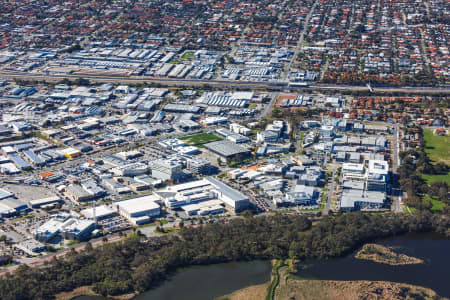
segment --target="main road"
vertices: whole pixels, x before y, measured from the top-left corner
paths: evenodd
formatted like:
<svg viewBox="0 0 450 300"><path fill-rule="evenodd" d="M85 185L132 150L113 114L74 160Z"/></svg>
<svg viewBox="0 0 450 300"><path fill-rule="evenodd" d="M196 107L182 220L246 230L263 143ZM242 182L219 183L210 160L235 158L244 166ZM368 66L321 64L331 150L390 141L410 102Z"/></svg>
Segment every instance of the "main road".
<svg viewBox="0 0 450 300"><path fill-rule="evenodd" d="M402 192L398 185L397 170L400 165L400 159L399 155L400 149L400 130L398 124L394 124L393 128L392 149L393 150L392 155L392 174L397 178L394 178L394 182L391 193L392 197L392 210L397 213L404 211L401 204L402 200Z"/></svg>
<svg viewBox="0 0 450 300"><path fill-rule="evenodd" d="M325 90L348 91L368 91L367 86L340 85L328 84L312 84L306 87L293 87L289 86L287 81L241 81L219 80L184 79L152 77L148 76L133 76L127 77L105 76L82 75L72 74L50 74L38 73L16 72L10 72L0 71L0 79L5 80L13 80L17 79L22 80L56 82L66 79L72 80L81 79L87 79L91 82L96 83L102 83L111 82L125 84L147 83L148 84L152 83L171 86L201 86L208 85L223 88L243 88L266 89L281 91L287 89L294 90L298 89L307 90ZM450 94L450 86L445 86L441 87L378 87L374 88L374 92L407 93L430 94Z"/></svg>
<svg viewBox="0 0 450 300"><path fill-rule="evenodd" d="M287 79L293 63L297 58L303 47L303 43L304 37L307 32L309 28L309 22L312 15L319 1L317 0L316 0L311 8L308 13L303 24L303 29L301 33L300 37L293 55L288 64L283 74L282 79Z"/></svg>

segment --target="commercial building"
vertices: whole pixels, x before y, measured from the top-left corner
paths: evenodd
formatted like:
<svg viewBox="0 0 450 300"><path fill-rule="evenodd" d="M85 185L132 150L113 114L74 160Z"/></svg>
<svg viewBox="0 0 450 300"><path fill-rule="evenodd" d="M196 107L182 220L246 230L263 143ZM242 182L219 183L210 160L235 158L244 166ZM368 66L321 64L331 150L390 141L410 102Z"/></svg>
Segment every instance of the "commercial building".
<svg viewBox="0 0 450 300"><path fill-rule="evenodd" d="M94 221L85 219L70 218L69 220L65 221L63 225L63 229L62 233L64 238L67 239L76 240L74 239L80 240L89 238L92 232L96 228L96 224Z"/></svg>
<svg viewBox="0 0 450 300"><path fill-rule="evenodd" d="M81 151L77 149L71 147L63 150L61 150L65 157L72 159L80 156L81 155Z"/></svg>
<svg viewBox="0 0 450 300"><path fill-rule="evenodd" d="M363 164L348 163L344 163L341 170L342 178L343 181L348 180L360 180L362 181L366 179L365 169Z"/></svg>
<svg viewBox="0 0 450 300"><path fill-rule="evenodd" d="M119 165L111 170L111 174L112 173L117 176L124 176L133 177L135 176L147 174L149 171L149 166L146 164L137 162L135 163L127 163L123 165Z"/></svg>
<svg viewBox="0 0 450 300"><path fill-rule="evenodd" d="M257 139L256 139L258 143L273 143L278 141L279 137L279 133L274 131L269 130L265 130L257 133Z"/></svg>
<svg viewBox="0 0 450 300"><path fill-rule="evenodd" d="M61 202L61 201L60 197L56 196L50 196L52 197L40 198L42 199L29 200L28 202L30 207L33 208L39 208L39 207L53 204Z"/></svg>
<svg viewBox="0 0 450 300"><path fill-rule="evenodd" d="M223 213L225 210L223 204L224 203L219 200L211 200L202 202L199 203L186 205L182 206L183 211L189 216L193 216L196 215L201 216L217 214Z"/></svg>
<svg viewBox="0 0 450 300"><path fill-rule="evenodd" d="M98 206L81 210L80 213L87 218L93 220L101 220L112 216L117 213L113 208L107 205L100 205L102 206Z"/></svg>
<svg viewBox="0 0 450 300"><path fill-rule="evenodd" d="M167 187L165 189L155 192L160 198L164 202L165 206L171 209L176 209L186 205L217 199L224 203L226 207L235 212L241 211L248 207L249 203L249 198L240 192L234 189L212 177L208 177L200 180Z"/></svg>
<svg viewBox="0 0 450 300"><path fill-rule="evenodd" d="M21 200L10 197L11 198L3 198L0 202L0 215L3 217L9 217L19 215L24 213L29 210L27 204L22 201Z"/></svg>
<svg viewBox="0 0 450 300"><path fill-rule="evenodd" d="M66 194L74 201L78 203L78 202L87 201L95 198L95 196L87 191L81 186L76 184L70 184L66 189Z"/></svg>
<svg viewBox="0 0 450 300"><path fill-rule="evenodd" d="M25 240L14 245L14 247L20 250L21 250L27 254L33 256L38 255L42 252L46 250L46 246L43 244L33 239L28 239L30 240Z"/></svg>
<svg viewBox="0 0 450 300"><path fill-rule="evenodd" d="M251 134L251 129L248 128L242 125L236 123L232 123L231 125L230 123L230 130L234 132L235 133L241 134L245 136L247 136Z"/></svg>
<svg viewBox="0 0 450 300"><path fill-rule="evenodd" d="M144 224L150 222L151 218L156 217L160 215L160 206L157 202L159 199L153 195L149 195L118 202L116 204L117 209L120 214L128 219L132 223L136 225Z"/></svg>
<svg viewBox="0 0 450 300"><path fill-rule="evenodd" d="M47 242L53 238L59 235L67 239L84 239L89 238L92 232L96 227L95 221L85 219L81 219L68 215L58 215L36 228L33 233L36 239Z"/></svg>
<svg viewBox="0 0 450 300"><path fill-rule="evenodd" d="M31 169L31 165L26 162L17 152L10 152L8 154L11 160L19 169L24 170L29 170Z"/></svg>
<svg viewBox="0 0 450 300"><path fill-rule="evenodd" d="M105 195L106 193L106 191L93 179L86 179L88 180L83 180L81 183L82 188L85 190L95 198L101 197Z"/></svg>
<svg viewBox="0 0 450 300"><path fill-rule="evenodd" d="M291 193L286 193L285 199L274 200L275 205L311 205L316 203L318 193L315 190L313 186L300 185L296 185Z"/></svg>
<svg viewBox="0 0 450 300"><path fill-rule="evenodd" d="M224 137L228 140L237 144L241 143L245 143L250 141L250 139L240 134L224 128L219 128L215 130L218 134Z"/></svg>
<svg viewBox="0 0 450 300"><path fill-rule="evenodd" d="M34 165L39 166L43 166L45 163L39 156L34 153L34 151L30 150L24 150L23 153L28 160Z"/></svg>
<svg viewBox="0 0 450 300"><path fill-rule="evenodd" d="M167 159L159 159L152 162L152 177L163 180L164 181L168 180L172 180L176 181L182 179L184 175L182 171L183 165L178 161Z"/></svg>
<svg viewBox="0 0 450 300"><path fill-rule="evenodd" d="M240 156L245 157L249 155L250 151L247 149L238 145L237 144L227 140L221 140L223 141L218 141L205 144L204 143L204 147L213 153L223 158L232 160L234 158L240 155Z"/></svg>
<svg viewBox="0 0 450 300"><path fill-rule="evenodd" d="M194 174L201 175L209 175L215 172L216 168L212 166L210 161L204 158L189 158L188 160L187 158L186 166L188 170Z"/></svg>
<svg viewBox="0 0 450 300"><path fill-rule="evenodd" d="M344 211L360 210L373 209L377 209L381 208L385 204L386 198L386 194L383 192L373 191L369 191L362 189L349 189L343 188L340 203L340 208Z"/></svg>
<svg viewBox="0 0 450 300"><path fill-rule="evenodd" d="M329 125L325 125L321 127L320 131L320 135L321 139L326 140L332 140L334 136L334 126Z"/></svg>
<svg viewBox="0 0 450 300"><path fill-rule="evenodd" d="M386 191L386 184L389 180L389 166L387 161L379 160L369 160L367 174L368 179L367 180L367 186L368 190L381 191Z"/></svg>

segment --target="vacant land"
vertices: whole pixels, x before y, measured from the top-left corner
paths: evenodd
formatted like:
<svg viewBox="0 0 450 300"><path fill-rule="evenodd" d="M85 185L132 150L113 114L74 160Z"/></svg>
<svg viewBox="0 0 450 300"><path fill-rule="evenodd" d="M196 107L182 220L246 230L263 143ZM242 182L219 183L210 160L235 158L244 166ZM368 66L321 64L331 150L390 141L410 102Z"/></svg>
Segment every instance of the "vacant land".
<svg viewBox="0 0 450 300"><path fill-rule="evenodd" d="M432 130L426 129L423 132L425 143L425 151L430 159L434 162L442 162L450 166L450 136L437 136L433 134Z"/></svg>
<svg viewBox="0 0 450 300"><path fill-rule="evenodd" d="M190 135L178 138L181 140L190 145L199 147L207 143L222 140L224 139L212 133L197 133L199 134Z"/></svg>
<svg viewBox="0 0 450 300"><path fill-rule="evenodd" d="M399 265L420 264L424 262L424 260L413 257L408 256L404 254L395 253L392 248L380 245L374 244L365 244L362 248L355 256L355 258L365 260L370 260L379 263L387 264L395 266Z"/></svg>

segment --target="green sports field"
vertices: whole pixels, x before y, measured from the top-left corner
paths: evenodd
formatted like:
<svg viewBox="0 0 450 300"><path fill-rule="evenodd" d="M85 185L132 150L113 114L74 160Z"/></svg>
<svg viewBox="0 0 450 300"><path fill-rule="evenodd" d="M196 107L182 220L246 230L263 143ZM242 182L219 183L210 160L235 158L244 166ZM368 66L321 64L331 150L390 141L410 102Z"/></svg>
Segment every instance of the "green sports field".
<svg viewBox="0 0 450 300"><path fill-rule="evenodd" d="M445 164L450 165L450 136L437 136L433 134L432 130L426 129L423 132L425 143L425 151L430 159L434 163L440 162ZM450 184L450 173L445 174L435 175L430 175L422 174L422 178L429 184L434 183L432 182L442 181Z"/></svg>
<svg viewBox="0 0 450 300"><path fill-rule="evenodd" d="M178 138L183 141L187 144L194 146L200 147L204 144L211 142L222 140L224 139L212 133L197 133L199 134L190 135Z"/></svg>
<svg viewBox="0 0 450 300"><path fill-rule="evenodd" d="M425 143L425 151L430 159L434 162L442 162L450 166L450 136L437 136L433 134L432 130L426 129L423 132Z"/></svg>

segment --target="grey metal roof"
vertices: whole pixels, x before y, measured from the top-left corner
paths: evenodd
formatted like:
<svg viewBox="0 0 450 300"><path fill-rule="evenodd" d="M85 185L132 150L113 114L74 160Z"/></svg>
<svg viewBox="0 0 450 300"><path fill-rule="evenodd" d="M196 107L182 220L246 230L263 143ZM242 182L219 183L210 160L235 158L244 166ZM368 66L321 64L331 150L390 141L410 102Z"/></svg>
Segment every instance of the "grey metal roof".
<svg viewBox="0 0 450 300"><path fill-rule="evenodd" d="M230 141L226 140L221 140L223 141L218 141L205 144L204 147L223 156L231 156L243 153L247 153L250 151Z"/></svg>
<svg viewBox="0 0 450 300"><path fill-rule="evenodd" d="M13 195L12 193L3 189L0 189L0 200L3 199L10 197L14 196Z"/></svg>
<svg viewBox="0 0 450 300"><path fill-rule="evenodd" d="M25 161L20 157L18 153L9 153L9 155L12 161L21 168L23 169L27 169L32 167Z"/></svg>
<svg viewBox="0 0 450 300"><path fill-rule="evenodd" d="M216 179L212 177L207 177L206 180L207 180L212 184L216 186L223 194L232 199L235 201L248 200L248 197L243 194L240 192L230 187Z"/></svg>

